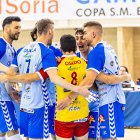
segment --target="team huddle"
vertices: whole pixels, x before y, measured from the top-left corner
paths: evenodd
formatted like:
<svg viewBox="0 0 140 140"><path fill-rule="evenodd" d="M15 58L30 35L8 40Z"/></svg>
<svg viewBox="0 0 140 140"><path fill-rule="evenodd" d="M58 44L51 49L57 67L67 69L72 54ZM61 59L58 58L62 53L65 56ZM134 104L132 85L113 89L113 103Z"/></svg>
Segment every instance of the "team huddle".
<svg viewBox="0 0 140 140"><path fill-rule="evenodd" d="M19 35L21 31L21 19L16 16L9 16L4 19L2 24L3 30L3 34L0 40L0 140L21 140L20 134L24 136L26 140L50 140L50 133L53 140L101 140L114 140L118 137L124 137L124 119L125 97L120 83L131 79L130 74L118 75L119 67L116 54L113 48L108 44L102 40L103 30L102 26L99 22L92 21L85 23L82 29L76 29L75 36L73 36L67 33L61 36L60 41L60 49L53 47L52 42L54 34L54 22L49 19L42 19L37 22L31 34L32 39L33 41L21 48L16 52L12 44L14 40L18 40ZM12 101L13 99L20 104L20 124L17 123L17 119L15 113L15 108ZM18 88L18 83L22 83L20 89Z"/></svg>

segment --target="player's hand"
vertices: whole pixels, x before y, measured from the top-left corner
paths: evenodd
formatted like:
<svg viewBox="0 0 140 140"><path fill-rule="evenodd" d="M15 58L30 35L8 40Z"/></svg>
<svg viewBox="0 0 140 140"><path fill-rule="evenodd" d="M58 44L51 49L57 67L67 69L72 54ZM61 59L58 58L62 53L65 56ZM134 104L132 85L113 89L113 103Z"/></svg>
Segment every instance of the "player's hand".
<svg viewBox="0 0 140 140"><path fill-rule="evenodd" d="M67 95L67 97L60 101L57 106L56 109L58 110L62 110L66 108L66 107L70 105L71 101L71 100Z"/></svg>
<svg viewBox="0 0 140 140"><path fill-rule="evenodd" d="M131 79L131 74L127 73L127 81L131 81L132 77Z"/></svg>
<svg viewBox="0 0 140 140"><path fill-rule="evenodd" d="M131 81L132 77L131 79L131 74L130 74L127 72L123 72L122 76L125 76L125 81Z"/></svg>
<svg viewBox="0 0 140 140"><path fill-rule="evenodd" d="M8 80L9 76L5 74L0 74L0 81L4 83L7 82L8 82Z"/></svg>
<svg viewBox="0 0 140 140"><path fill-rule="evenodd" d="M87 85L89 86L85 86L79 87L79 93L85 97L88 97L90 93L90 91L88 89L93 85Z"/></svg>

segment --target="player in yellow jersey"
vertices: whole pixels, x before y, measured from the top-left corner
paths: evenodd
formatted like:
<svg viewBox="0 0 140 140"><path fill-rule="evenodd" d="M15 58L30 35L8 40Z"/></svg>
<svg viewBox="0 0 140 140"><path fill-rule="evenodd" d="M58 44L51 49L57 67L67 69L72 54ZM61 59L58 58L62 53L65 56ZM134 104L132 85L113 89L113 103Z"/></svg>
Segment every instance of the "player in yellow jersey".
<svg viewBox="0 0 140 140"><path fill-rule="evenodd" d="M76 99L72 100L71 104L63 110L56 110L55 126L56 136L57 140L71 140L73 136L77 137L78 139L79 140L87 140L88 138L88 131L89 127L88 116L89 112L88 107L88 103L86 99L82 96L78 95ZM79 85L79 84L83 79L86 73L86 66L87 66L86 62L82 59L76 56L75 51L76 53L76 42L75 38L71 35L63 35L60 40L61 48L62 51L64 55L62 57L61 61L58 66L58 74L67 81L74 85ZM67 97L69 97L70 92L72 91L63 88L59 86L56 86L57 92L57 103L63 99Z"/></svg>

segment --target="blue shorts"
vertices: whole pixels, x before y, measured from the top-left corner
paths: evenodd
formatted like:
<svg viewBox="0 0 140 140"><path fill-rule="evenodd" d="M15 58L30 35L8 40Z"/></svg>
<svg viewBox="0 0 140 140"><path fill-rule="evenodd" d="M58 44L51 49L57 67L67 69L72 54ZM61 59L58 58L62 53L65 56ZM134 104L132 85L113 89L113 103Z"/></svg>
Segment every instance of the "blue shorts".
<svg viewBox="0 0 140 140"><path fill-rule="evenodd" d="M10 101L0 101L0 132L5 133L8 131L14 130L18 130L18 125L17 120L15 114L16 116L15 108L12 102Z"/></svg>
<svg viewBox="0 0 140 140"><path fill-rule="evenodd" d="M89 133L88 138L96 139L96 140L100 138L100 134L99 121L99 112L90 112L89 115L89 122L90 124L89 129Z"/></svg>
<svg viewBox="0 0 140 140"><path fill-rule="evenodd" d="M49 129L49 133L52 133L50 134L55 135L54 125L55 111L55 104L52 105L54 106L48 106L48 115Z"/></svg>
<svg viewBox="0 0 140 140"><path fill-rule="evenodd" d="M43 128L44 124L43 126L44 122L44 107L41 108L32 110L27 110L29 111L22 109L21 108L20 115L20 134L23 135L25 136L23 137L36 138L41 138L39 139L43 138Z"/></svg>
<svg viewBox="0 0 140 140"><path fill-rule="evenodd" d="M125 108L124 104L122 104L116 101L117 102L107 104L103 106L102 105L99 109L100 113L100 136L104 139L111 138L124 137L124 112Z"/></svg>

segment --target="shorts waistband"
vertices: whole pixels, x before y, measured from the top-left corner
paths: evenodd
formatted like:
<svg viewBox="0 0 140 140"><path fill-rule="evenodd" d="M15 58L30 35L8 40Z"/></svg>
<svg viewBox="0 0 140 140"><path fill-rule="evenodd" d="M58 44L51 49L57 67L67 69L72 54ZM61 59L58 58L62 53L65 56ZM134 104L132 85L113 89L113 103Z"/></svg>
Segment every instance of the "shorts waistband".
<svg viewBox="0 0 140 140"><path fill-rule="evenodd" d="M21 108L20 110L21 112L34 113L35 110L33 109L27 109Z"/></svg>
<svg viewBox="0 0 140 140"><path fill-rule="evenodd" d="M82 119L77 120L73 121L77 123L78 122L85 122L89 119L87 117Z"/></svg>

